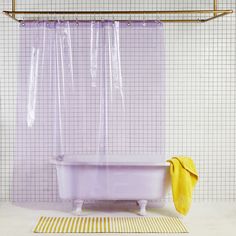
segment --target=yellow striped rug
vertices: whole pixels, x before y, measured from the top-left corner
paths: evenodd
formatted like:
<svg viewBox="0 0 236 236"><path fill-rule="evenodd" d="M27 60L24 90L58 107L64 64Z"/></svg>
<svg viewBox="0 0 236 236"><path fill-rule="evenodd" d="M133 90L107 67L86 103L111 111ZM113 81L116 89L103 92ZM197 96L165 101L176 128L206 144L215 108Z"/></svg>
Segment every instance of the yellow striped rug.
<svg viewBox="0 0 236 236"><path fill-rule="evenodd" d="M41 217L38 222L34 230L35 233L188 233L187 229L177 217Z"/></svg>

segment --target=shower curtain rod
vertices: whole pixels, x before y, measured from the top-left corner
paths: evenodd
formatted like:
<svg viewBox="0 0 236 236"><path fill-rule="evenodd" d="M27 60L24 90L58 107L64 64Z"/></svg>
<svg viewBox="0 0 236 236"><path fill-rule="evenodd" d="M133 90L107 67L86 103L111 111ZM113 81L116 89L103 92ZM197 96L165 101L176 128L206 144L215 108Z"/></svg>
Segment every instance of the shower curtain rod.
<svg viewBox="0 0 236 236"><path fill-rule="evenodd" d="M209 14L213 12L214 16L208 18L202 19L169 19L171 20L165 19L159 21L166 22L181 22L185 23L190 22L188 23L199 22L205 22L221 17L234 12L231 10L184 10L182 11L3 11L4 14L8 16L14 20L18 22L19 22L23 21L18 19L17 20L16 15L23 15L21 14L28 15L116 15L114 14L120 15L118 14L127 15L133 15L164 14Z"/></svg>
<svg viewBox="0 0 236 236"><path fill-rule="evenodd" d="M152 15L156 14L165 15L174 15L181 14L185 15L190 14L214 14L210 17L206 18L202 19L203 18L193 19L165 19L159 21L170 23L174 22L179 23L186 23L207 22L214 19L221 17L222 17L228 14L233 13L233 10L218 10L218 0L213 0L213 10L185 10L163 11L154 10L148 11L131 11L133 10L127 11L17 11L16 8L16 0L12 0L12 10L10 11L3 11L3 13L14 20L18 22L21 22L22 20L16 18L16 15Z"/></svg>

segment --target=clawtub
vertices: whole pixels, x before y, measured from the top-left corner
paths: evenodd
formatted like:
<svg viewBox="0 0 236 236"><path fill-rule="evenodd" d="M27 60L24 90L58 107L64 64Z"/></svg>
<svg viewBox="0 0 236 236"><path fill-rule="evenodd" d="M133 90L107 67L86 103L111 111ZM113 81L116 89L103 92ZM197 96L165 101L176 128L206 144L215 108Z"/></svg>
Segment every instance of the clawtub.
<svg viewBox="0 0 236 236"><path fill-rule="evenodd" d="M135 200L139 203L140 210L139 215L146 215L146 205L149 200L159 200L163 199L170 186L169 167L169 163L159 163L154 160L158 158L156 157L148 155L141 158L138 156L109 155L104 158L94 155L80 155L76 156L60 156L52 160L52 162L56 167L60 199L73 200L76 207L75 213L78 215L81 213L84 200ZM129 160L128 162L121 160Z"/></svg>

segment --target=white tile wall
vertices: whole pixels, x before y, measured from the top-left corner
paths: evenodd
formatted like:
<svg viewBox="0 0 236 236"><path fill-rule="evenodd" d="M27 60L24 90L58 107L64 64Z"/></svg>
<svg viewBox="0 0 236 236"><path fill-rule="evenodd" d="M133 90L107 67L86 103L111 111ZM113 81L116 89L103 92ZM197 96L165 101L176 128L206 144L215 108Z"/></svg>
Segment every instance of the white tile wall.
<svg viewBox="0 0 236 236"><path fill-rule="evenodd" d="M165 24L167 64L167 133L166 143L168 156L177 155L188 155L193 157L199 171L200 179L193 197L197 200L236 200L236 163L235 158L236 150L236 141L235 137L236 129L235 118L236 110L235 94L236 88L236 18L234 14L203 24ZM15 121L15 107L18 55L18 24L1 15L0 20L0 200L10 200L11 196L13 156ZM47 10L51 9L60 10L71 10L75 8L86 10L91 9L138 9L151 9L155 8L164 10L171 9L207 9L211 7L212 0L206 1L182 0L178 1L170 0L164 1L150 0L146 1L142 0L121 0L80 1L80 6L78 1L59 0L49 1L45 4L38 0L30 1L22 0L19 9L38 9ZM219 5L221 9L235 9L235 0L221 0ZM40 195L36 199L40 201L47 201L58 200L54 195L49 197L39 192L32 192L31 195ZM3 0L0 4L0 10L9 9L11 1ZM56 189L55 177L52 181L53 189ZM26 192L19 192L19 195L26 195ZM147 16L141 16L141 19L147 19Z"/></svg>

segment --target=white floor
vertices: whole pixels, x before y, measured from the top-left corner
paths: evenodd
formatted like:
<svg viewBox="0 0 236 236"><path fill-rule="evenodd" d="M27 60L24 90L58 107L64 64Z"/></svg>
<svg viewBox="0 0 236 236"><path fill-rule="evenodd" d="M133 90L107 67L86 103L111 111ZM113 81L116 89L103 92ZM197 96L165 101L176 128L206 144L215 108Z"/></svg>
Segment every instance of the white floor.
<svg viewBox="0 0 236 236"><path fill-rule="evenodd" d="M176 213L172 204L169 204L163 208L159 209L148 208L148 215L153 216L180 216L182 221L185 223L189 231L189 236L216 236L220 235L231 236L236 236L236 203L232 202L227 203L219 202L214 203L193 203L190 213L186 217L182 217ZM35 203L19 206L4 202L0 204L0 236L22 236L35 235L32 231L37 220L41 216L71 216L71 204L60 204L56 203L46 204L35 204ZM114 215L123 216L135 216L138 208L134 203L129 203L125 205L119 202L113 203L101 203L98 205L86 205L83 214L88 216L103 215L116 216ZM75 234L66 234L64 235L77 235ZM136 234L127 234L131 236ZM164 234L167 235L174 235L172 234ZM162 235L161 233L156 235Z"/></svg>

